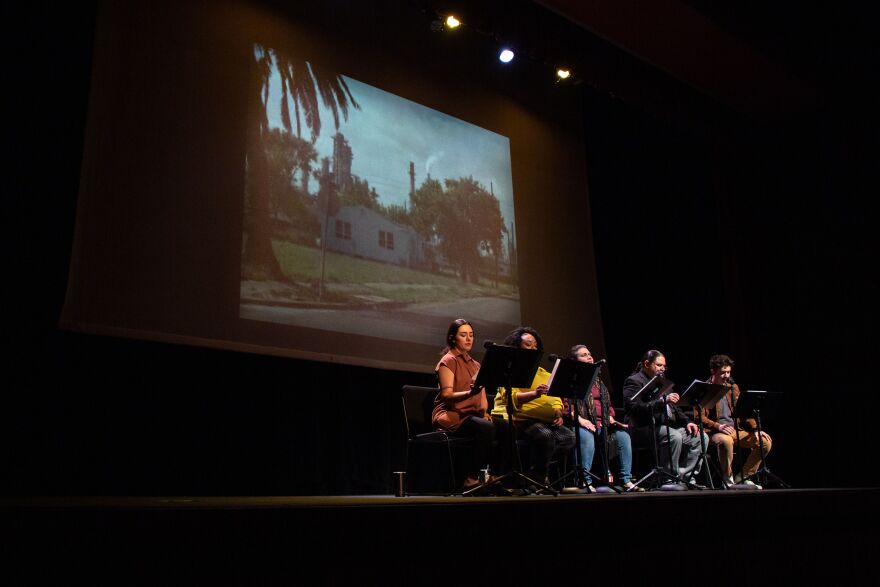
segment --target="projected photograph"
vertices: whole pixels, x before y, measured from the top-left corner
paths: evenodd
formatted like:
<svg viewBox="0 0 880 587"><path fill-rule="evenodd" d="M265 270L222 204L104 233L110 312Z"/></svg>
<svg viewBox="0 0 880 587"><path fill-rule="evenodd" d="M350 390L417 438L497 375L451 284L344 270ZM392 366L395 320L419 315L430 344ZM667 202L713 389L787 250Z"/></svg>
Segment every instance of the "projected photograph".
<svg viewBox="0 0 880 587"><path fill-rule="evenodd" d="M240 298L240 318L438 346L451 319L465 317L474 322L480 337L501 337L520 322L513 196L509 142L508 138L269 47L256 45L253 53L255 73L251 83L247 142Z"/></svg>

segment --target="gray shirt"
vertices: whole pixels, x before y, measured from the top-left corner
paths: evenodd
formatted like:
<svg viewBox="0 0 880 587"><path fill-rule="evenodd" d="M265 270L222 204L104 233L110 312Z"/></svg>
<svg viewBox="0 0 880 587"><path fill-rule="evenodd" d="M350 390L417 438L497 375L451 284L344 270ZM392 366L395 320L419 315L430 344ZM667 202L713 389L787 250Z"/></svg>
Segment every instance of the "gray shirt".
<svg viewBox="0 0 880 587"><path fill-rule="evenodd" d="M733 426L734 422L731 416L731 411L728 399L725 397L718 402L717 417L718 415L718 423L722 425L729 425Z"/></svg>

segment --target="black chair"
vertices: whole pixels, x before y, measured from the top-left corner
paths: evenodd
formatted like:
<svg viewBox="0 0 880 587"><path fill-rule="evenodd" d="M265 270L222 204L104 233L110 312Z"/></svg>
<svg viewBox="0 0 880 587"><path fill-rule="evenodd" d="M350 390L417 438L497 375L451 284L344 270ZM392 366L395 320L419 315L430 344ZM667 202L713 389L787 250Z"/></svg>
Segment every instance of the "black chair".
<svg viewBox="0 0 880 587"><path fill-rule="evenodd" d="M455 449L472 445L471 439L454 437L443 431L434 430L431 416L435 398L439 392L439 388L404 385L402 389L402 401L407 434L406 459L408 493L432 493L451 494L456 493L459 487L458 473L453 455ZM440 456L444 462L443 469L448 468L448 491L421 491L419 487L420 476L411 474L423 469L426 457L415 460L413 453L417 451L427 454L434 454L435 464ZM435 473L440 467L427 467L427 477L438 477ZM422 468L414 466L417 461Z"/></svg>
<svg viewBox="0 0 880 587"><path fill-rule="evenodd" d="M654 446L650 437L651 432L649 428L643 427L635 427L631 425L629 430L632 444L632 465L631 474L634 482L640 480L654 468L655 464L655 459ZM646 489L658 486L656 475L649 484L642 486Z"/></svg>

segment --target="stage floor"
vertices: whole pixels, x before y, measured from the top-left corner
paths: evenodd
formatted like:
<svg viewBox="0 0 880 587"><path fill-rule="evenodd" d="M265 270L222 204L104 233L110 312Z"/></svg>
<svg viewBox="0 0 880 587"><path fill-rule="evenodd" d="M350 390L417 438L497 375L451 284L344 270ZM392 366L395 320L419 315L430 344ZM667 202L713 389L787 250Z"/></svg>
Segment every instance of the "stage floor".
<svg viewBox="0 0 880 587"><path fill-rule="evenodd" d="M401 497L390 495L324 495L302 496L50 496L0 497L0 511L19 510L63 510L166 509L171 510L202 509L206 510L243 509L335 508L413 506L427 507L464 505L509 506L513 504L540 503L576 504L615 501L630 504L632 499L648 502L659 500L755 500L776 503L780 500L799 502L805 499L830 500L834 501L852 499L859 501L873 497L880 498L880 488L808 488L810 489L724 490L650 491L635 493L616 493L507 496L413 495Z"/></svg>
<svg viewBox="0 0 880 587"><path fill-rule="evenodd" d="M726 490L649 491L636 493L564 494L557 495L495 496L485 497L453 495L408 495L404 497L388 495L288 496L52 496L0 497L0 510L21 509L37 510L42 509L60 510L81 509L226 509L307 508L322 507L339 508L384 506L485 505L510 505L514 503L540 503L555 502L564 503L597 502L613 500L699 499L755 499L775 501L779 499L829 498L842 499L848 496L860 499L868 495L880 495L880 488L812 488L808 489Z"/></svg>
<svg viewBox="0 0 880 587"><path fill-rule="evenodd" d="M782 581L858 578L876 566L880 488L864 489L797 489L753 491L690 491L548 496L496 497L355 495L347 496L105 496L0 498L0 528L8 539L4 554L12 561L4 573L25 583L70 582L73 578L129 584L255 584L305 581L314 584L448 585L450 568L467 576L458 583L562 581L566 564L582 565L593 580L651 583L659 565L682 574L677 580L716 578L721 584L770 584ZM734 575L739 568L747 568L750 579Z"/></svg>

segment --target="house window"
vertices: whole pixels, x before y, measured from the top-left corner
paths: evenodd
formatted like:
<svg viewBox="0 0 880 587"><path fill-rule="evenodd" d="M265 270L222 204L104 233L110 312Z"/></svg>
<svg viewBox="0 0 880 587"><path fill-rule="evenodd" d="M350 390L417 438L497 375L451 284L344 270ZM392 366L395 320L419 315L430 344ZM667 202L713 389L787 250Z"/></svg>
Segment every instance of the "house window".
<svg viewBox="0 0 880 587"><path fill-rule="evenodd" d="M379 247L386 248L392 250L394 249L394 234L390 232L379 230Z"/></svg>
<svg viewBox="0 0 880 587"><path fill-rule="evenodd" d="M335 223L336 225L336 238L346 240L351 240L351 223L347 222L337 219Z"/></svg>

